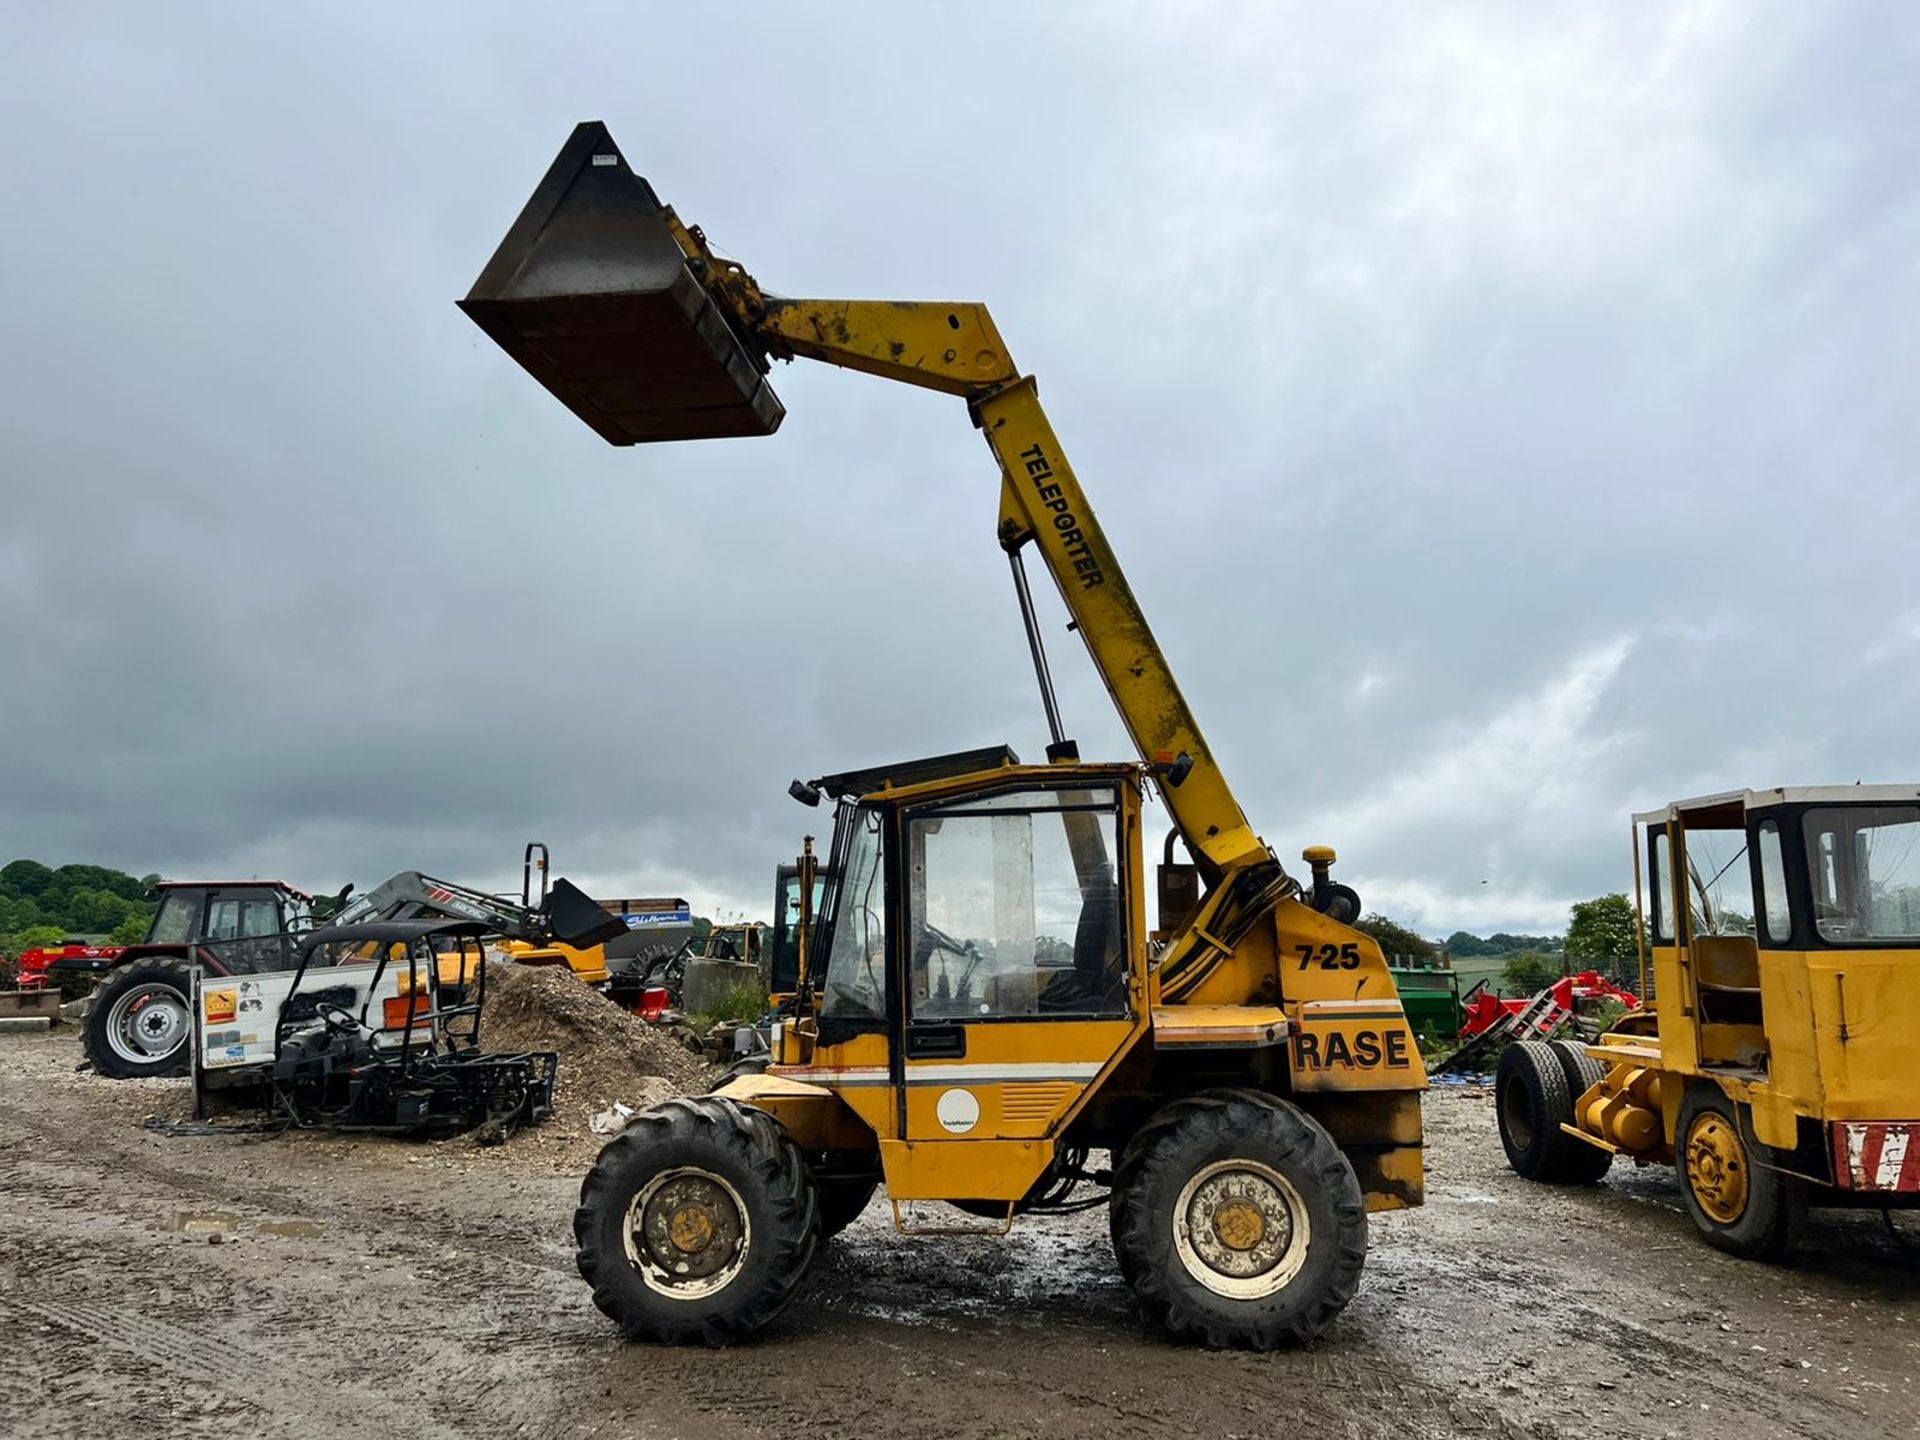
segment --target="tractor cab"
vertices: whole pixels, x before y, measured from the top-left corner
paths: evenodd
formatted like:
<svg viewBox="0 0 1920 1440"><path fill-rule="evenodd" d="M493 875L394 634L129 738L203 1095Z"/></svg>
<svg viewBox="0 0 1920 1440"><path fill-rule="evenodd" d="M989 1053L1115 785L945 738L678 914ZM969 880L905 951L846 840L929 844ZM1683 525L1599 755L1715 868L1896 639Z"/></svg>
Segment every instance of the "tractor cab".
<svg viewBox="0 0 1920 1440"><path fill-rule="evenodd" d="M1920 1070L1920 786L1851 786L1740 791L1679 802L1636 817L1636 849L1646 872L1639 899L1662 1051L1679 1071L1723 1076L1751 1087L1755 1129L1761 1142L1787 1149L1819 1142L1814 1116L1830 1121L1914 1119L1913 1075Z"/></svg>

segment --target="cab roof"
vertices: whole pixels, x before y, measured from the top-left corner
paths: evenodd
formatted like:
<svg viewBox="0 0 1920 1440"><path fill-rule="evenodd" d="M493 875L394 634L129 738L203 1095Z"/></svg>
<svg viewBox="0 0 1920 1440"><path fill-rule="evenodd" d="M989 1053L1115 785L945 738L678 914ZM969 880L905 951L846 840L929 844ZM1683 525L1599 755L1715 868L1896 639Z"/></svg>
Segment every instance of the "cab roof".
<svg viewBox="0 0 1920 1440"><path fill-rule="evenodd" d="M168 890L178 888L267 888L281 891L311 902L312 895L281 880L261 878L250 879L194 880L161 880L152 887L156 890Z"/></svg>
<svg viewBox="0 0 1920 1440"><path fill-rule="evenodd" d="M1879 805L1920 803L1920 785L1852 785L1781 787L1759 790L1735 790L1675 801L1659 809L1633 814L1634 823L1655 823L1681 817L1696 825L1737 823L1747 811L1787 804Z"/></svg>

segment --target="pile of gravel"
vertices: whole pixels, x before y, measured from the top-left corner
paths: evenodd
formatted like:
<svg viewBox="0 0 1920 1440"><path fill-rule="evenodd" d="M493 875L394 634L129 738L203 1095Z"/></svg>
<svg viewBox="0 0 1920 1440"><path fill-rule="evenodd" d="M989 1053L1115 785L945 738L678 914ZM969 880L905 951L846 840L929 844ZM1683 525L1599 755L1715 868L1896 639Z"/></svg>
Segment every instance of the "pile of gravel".
<svg viewBox="0 0 1920 1440"><path fill-rule="evenodd" d="M670 1034L655 1029L576 979L565 967L531 967L490 959L486 966L486 1001L480 1038L484 1051L556 1051L560 1057L552 1123L565 1130L584 1130L591 1116L619 1103L638 1109L673 1094L700 1093L708 1084L710 1068Z"/></svg>

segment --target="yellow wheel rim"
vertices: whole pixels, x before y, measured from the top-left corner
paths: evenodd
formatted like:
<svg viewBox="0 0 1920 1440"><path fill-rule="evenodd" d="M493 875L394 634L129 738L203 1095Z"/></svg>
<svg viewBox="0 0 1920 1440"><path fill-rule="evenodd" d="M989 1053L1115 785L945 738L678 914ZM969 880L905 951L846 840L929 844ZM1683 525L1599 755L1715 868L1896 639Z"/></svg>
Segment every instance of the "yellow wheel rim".
<svg viewBox="0 0 1920 1440"><path fill-rule="evenodd" d="M1738 1221L1746 1208L1749 1191L1749 1164L1744 1144L1734 1124L1725 1116L1709 1111L1695 1118L1685 1141L1685 1169L1688 1186L1699 1208L1717 1224L1730 1225Z"/></svg>

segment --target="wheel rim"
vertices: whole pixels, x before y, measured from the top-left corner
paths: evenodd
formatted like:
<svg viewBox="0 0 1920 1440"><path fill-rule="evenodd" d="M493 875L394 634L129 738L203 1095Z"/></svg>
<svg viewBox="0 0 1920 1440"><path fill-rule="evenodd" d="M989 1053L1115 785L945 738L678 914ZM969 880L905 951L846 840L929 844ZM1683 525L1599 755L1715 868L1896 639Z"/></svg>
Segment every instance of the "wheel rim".
<svg viewBox="0 0 1920 1440"><path fill-rule="evenodd" d="M1500 1095L1500 1113L1502 1124L1508 1138L1516 1149L1525 1151L1531 1148L1534 1133L1530 1105L1530 1098L1524 1085L1516 1077L1508 1080Z"/></svg>
<svg viewBox="0 0 1920 1440"><path fill-rule="evenodd" d="M1749 1170L1744 1143L1731 1121L1714 1111L1697 1116L1688 1133L1684 1152L1688 1187L1703 1212L1718 1225L1734 1224L1744 1212L1749 1192Z"/></svg>
<svg viewBox="0 0 1920 1440"><path fill-rule="evenodd" d="M185 1041L190 1022L185 1001L171 986L155 981L132 986L115 1000L107 1018L106 1039L115 1056L132 1064L148 1064L170 1057Z"/></svg>
<svg viewBox="0 0 1920 1440"><path fill-rule="evenodd" d="M1276 1293L1297 1276L1304 1263L1311 1240L1311 1223L1300 1193L1288 1179L1270 1166L1246 1158L1216 1162L1195 1173L1184 1185L1173 1208L1174 1248L1188 1274L1212 1292L1233 1299L1259 1299Z"/></svg>
<svg viewBox="0 0 1920 1440"><path fill-rule="evenodd" d="M700 1168L680 1167L652 1177L629 1203L624 1231L628 1260L650 1288L675 1300L697 1300L720 1292L737 1276L744 1265L750 1249L751 1231L746 1209L737 1190L726 1179Z"/></svg>

